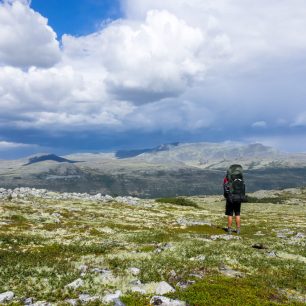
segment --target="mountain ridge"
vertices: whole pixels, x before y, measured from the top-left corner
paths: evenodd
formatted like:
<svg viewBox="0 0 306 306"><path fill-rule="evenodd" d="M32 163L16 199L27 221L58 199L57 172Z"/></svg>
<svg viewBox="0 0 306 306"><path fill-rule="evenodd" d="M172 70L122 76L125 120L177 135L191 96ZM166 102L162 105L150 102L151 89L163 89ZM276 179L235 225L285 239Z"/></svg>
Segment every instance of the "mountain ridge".
<svg viewBox="0 0 306 306"><path fill-rule="evenodd" d="M79 153L62 156L58 156L50 153L37 156L43 156L36 162L23 167L30 159L25 159L13 161L0 161L0 187L13 188L22 186L46 189L65 192L87 192L92 194L97 193L116 195L135 195L139 197L152 197L205 194L216 194L222 192L222 180L225 172L231 163L239 163L244 167L246 182L248 191L255 191L261 189L274 189L306 186L306 154L293 154L279 151L274 148L260 144L214 143L178 143L160 146L133 156L122 158L117 158L115 153Z"/></svg>

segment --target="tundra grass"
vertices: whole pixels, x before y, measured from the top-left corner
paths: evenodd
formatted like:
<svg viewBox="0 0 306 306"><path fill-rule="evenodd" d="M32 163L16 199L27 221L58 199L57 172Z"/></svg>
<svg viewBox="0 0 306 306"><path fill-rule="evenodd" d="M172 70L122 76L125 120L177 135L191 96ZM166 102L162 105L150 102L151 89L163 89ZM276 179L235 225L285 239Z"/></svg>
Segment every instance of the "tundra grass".
<svg viewBox="0 0 306 306"><path fill-rule="evenodd" d="M14 199L0 201L0 293L11 290L16 294L10 305L23 305L23 299L31 297L35 301L45 301L59 305L68 305L65 299L73 299L84 293L94 296L102 296L120 289L123 294L121 300L127 305L148 305L153 293L142 294L131 292L132 284L135 280L147 285L153 282L166 281L177 290L168 297L181 300L191 305L303 305L306 301L306 195L304 190L295 190L271 192L262 201L254 194L251 202L243 204L241 216L242 222L241 235L227 235L224 229L227 220L224 214L224 200L221 196L186 197L198 207L177 205L151 200L140 200L137 205L68 200L62 201L31 198L29 201ZM240 273L240 278L223 275L222 270L224 266ZM69 289L66 285L79 278L83 279L83 285L75 289ZM98 269L110 271L111 277L104 279ZM140 269L139 275L135 276L128 271L132 266ZM189 281L191 285L184 289L180 288L179 283ZM101 302L92 302L87 305L102 305Z"/></svg>

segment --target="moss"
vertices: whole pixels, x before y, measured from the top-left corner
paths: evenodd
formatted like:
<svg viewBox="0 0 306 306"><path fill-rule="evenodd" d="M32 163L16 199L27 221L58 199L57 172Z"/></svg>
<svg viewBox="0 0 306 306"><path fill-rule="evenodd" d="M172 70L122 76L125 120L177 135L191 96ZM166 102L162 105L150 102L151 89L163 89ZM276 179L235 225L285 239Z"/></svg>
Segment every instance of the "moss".
<svg viewBox="0 0 306 306"><path fill-rule="evenodd" d="M150 297L137 293L129 293L131 294L127 294L121 297L120 300L127 306L137 306L144 305L142 306L149 305L150 299Z"/></svg>
<svg viewBox="0 0 306 306"><path fill-rule="evenodd" d="M233 279L218 277L215 277L203 280L189 287L188 288L169 295L171 297L180 299L188 302L189 305L233 305L237 306L252 305L276 305L280 303L286 303L287 299L283 296L275 289L269 287L264 283L255 282L248 279Z"/></svg>

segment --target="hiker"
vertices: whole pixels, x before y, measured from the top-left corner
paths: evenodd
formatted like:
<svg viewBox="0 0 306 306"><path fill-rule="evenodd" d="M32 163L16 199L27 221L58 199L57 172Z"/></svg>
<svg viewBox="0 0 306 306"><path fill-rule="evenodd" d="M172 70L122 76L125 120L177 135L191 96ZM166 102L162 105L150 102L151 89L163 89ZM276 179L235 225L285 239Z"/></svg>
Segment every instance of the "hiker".
<svg viewBox="0 0 306 306"><path fill-rule="evenodd" d="M228 217L227 231L230 235L232 232L232 224L233 216L235 213L236 229L236 233L240 235L240 224L241 226L240 217L241 204L245 199L245 185L243 179L243 170L241 165L234 164L230 166L227 172L223 182L223 186L224 196L226 199L225 213Z"/></svg>

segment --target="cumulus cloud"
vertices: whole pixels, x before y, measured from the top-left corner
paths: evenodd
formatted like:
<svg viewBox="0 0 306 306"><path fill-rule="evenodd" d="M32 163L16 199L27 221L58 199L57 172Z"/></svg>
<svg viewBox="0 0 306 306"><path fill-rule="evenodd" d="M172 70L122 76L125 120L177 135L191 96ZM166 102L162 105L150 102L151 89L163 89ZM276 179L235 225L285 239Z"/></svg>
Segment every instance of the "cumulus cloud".
<svg viewBox="0 0 306 306"><path fill-rule="evenodd" d="M177 96L181 93L196 80L202 78L205 73L224 50L223 43L227 44L226 37L211 37L196 27L191 27L183 20L164 10L152 10L147 13L144 22L132 22L125 20L118 21L111 24L99 33L79 38L66 35L63 38L63 46L64 52L68 57L86 61L94 59L96 63L106 69L107 76L106 81L108 91L117 98L131 101L135 104L142 104L160 100L168 97ZM207 52L213 45L218 52L207 56Z"/></svg>
<svg viewBox="0 0 306 306"><path fill-rule="evenodd" d="M226 139L229 126L240 133L267 131L272 127L281 125L282 129L305 125L305 103L300 97L306 96L305 81L305 65L306 37L303 32L306 25L306 4L304 0L265 1L237 0L232 1L222 0L124 0L125 18L104 25L97 32L84 36L63 35L60 48L55 34L45 18L31 9L27 0L8 0L0 3L0 126L28 129L75 131L84 130L121 131L138 130L151 131L163 130L193 131L210 128L215 131L223 131Z"/></svg>
<svg viewBox="0 0 306 306"><path fill-rule="evenodd" d="M214 32L222 30L231 38L233 51L236 60L248 59L251 57L272 55L277 56L291 55L294 52L304 52L306 45L306 38L304 34L304 29L306 25L306 21L304 17L306 13L306 6L304 0L288 0L280 1L274 0L270 1L260 0L255 2L252 0L236 0L232 1L222 0L191 0L187 1L183 0L148 0L144 1L140 0L127 0L122 3L125 8L126 14L130 19L142 19L148 10L157 9L166 9L180 18L184 18L190 25L195 25L201 28L207 28Z"/></svg>
<svg viewBox="0 0 306 306"><path fill-rule="evenodd" d="M47 19L41 16L41 15L30 8L27 1L5 1L0 3L0 65L8 65L25 68L30 66L49 67L53 65L59 61L60 57L59 43L56 39L56 34L47 23Z"/></svg>

